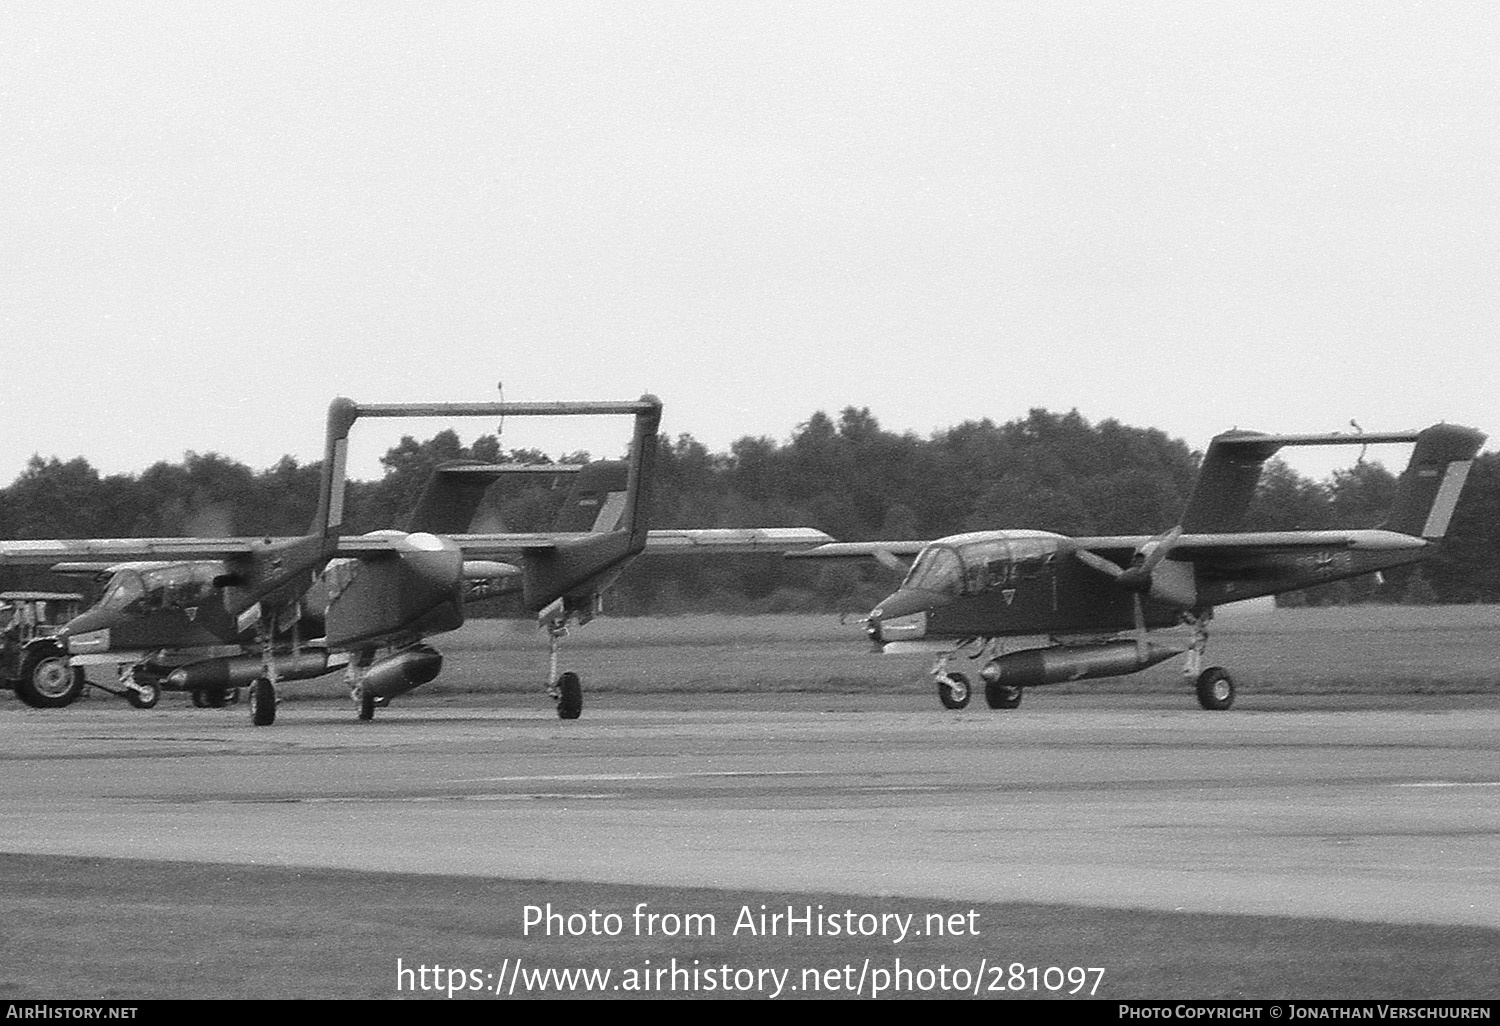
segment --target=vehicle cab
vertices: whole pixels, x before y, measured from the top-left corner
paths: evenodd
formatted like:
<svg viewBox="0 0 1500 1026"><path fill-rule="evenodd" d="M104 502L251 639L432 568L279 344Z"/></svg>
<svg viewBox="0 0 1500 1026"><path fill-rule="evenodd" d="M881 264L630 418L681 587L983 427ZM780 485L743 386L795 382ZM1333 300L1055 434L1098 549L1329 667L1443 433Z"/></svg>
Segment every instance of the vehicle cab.
<svg viewBox="0 0 1500 1026"><path fill-rule="evenodd" d="M76 615L82 606L83 596L77 593L9 591L0 593L0 636L7 647L13 644L24 646L36 637L52 636Z"/></svg>
<svg viewBox="0 0 1500 1026"><path fill-rule="evenodd" d="M37 708L58 707L72 702L82 690L84 683L82 675L71 670L59 644L53 639L77 613L83 602L83 596L75 593L31 591L0 592L0 685L14 690L23 702Z"/></svg>

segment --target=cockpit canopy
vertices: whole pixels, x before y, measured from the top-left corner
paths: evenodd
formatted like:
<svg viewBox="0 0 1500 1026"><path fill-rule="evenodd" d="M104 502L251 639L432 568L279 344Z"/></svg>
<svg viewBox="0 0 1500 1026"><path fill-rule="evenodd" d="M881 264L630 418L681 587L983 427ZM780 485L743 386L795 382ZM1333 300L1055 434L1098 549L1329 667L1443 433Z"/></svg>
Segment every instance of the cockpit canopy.
<svg viewBox="0 0 1500 1026"><path fill-rule="evenodd" d="M124 567L115 572L96 608L134 612L195 607L214 597L217 591L216 580L226 574L227 568L222 561L197 561Z"/></svg>
<svg viewBox="0 0 1500 1026"><path fill-rule="evenodd" d="M1049 532L979 532L951 537L930 544L921 551L902 584L902 589L917 589L951 595L977 594L993 588L1014 587L1017 582L1040 577L1051 572L1062 538Z"/></svg>

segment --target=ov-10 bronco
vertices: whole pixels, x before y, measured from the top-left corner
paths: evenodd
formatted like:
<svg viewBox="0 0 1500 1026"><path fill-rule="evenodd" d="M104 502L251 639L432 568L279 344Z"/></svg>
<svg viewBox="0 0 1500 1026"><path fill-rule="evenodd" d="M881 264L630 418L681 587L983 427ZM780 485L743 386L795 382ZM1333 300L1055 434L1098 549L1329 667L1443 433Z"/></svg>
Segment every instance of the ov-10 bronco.
<svg viewBox="0 0 1500 1026"><path fill-rule="evenodd" d="M788 529L650 531L646 521L662 403L649 395L635 402L360 404L340 397L331 404L318 510L311 533L298 538L175 538L0 542L0 563L52 564L54 571L111 575L100 601L65 625L49 642L53 656L66 655L72 669L104 664L117 668L117 682L97 685L148 709L165 689L191 691L198 706L223 706L248 687L252 723L267 726L275 720L277 686L284 681L318 677L342 666L363 720L391 698L437 677L443 658L425 639L463 624L465 594L475 582L498 582L499 589L517 591L548 633L551 654L548 684L561 718L577 718L582 708L581 680L572 672L558 673L559 642L571 621L590 618L602 591L642 552L756 551L774 553L829 540L823 532ZM583 464L553 530L536 533L474 532L475 505L483 488L506 468L450 467L436 474L406 530L352 536L342 533L344 474L349 430L359 418L629 415L635 422L628 460ZM84 685L74 676L59 685L50 705L67 705Z"/></svg>
<svg viewBox="0 0 1500 1026"><path fill-rule="evenodd" d="M901 555L917 555L899 588L869 613L864 629L881 652L935 651L934 676L943 705L962 709L970 698L970 678L949 665L961 653L980 663L978 673L991 709L1017 708L1026 687L1129 674L1186 653L1184 670L1203 709L1228 710L1235 697L1235 683L1223 667L1204 666L1209 624L1215 607L1416 563L1431 554L1444 535L1484 435L1469 428L1440 424L1415 433L1277 435L1230 431L1213 438L1179 524L1156 536L1070 537L1038 530L977 531L926 542L855 542L824 545L787 556L813 558L873 557L899 568ZM1401 476L1393 510L1380 528L1364 530L1245 531L1246 514L1264 463L1285 446L1388 443L1415 442L1409 465ZM1192 639L1185 646L1150 634L1179 624L1191 627ZM1010 639L1041 637L1047 641L1006 650Z"/></svg>

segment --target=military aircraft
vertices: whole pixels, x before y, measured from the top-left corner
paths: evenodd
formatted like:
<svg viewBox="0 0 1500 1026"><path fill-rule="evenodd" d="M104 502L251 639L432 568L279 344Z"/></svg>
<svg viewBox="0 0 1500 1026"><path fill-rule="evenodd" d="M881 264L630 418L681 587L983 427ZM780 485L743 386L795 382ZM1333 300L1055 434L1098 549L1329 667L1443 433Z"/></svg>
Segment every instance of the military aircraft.
<svg viewBox="0 0 1500 1026"><path fill-rule="evenodd" d="M282 681L317 677L343 666L363 720L393 697L437 677L443 658L424 639L463 624L465 592L481 581L488 590L516 590L549 634L549 688L561 718L577 718L583 705L579 675L557 672L559 644L571 621L587 622L598 605L598 597L634 557L645 552L780 552L829 540L823 532L787 529L649 531L646 518L662 403L648 395L627 403L493 403L359 404L341 397L330 405L318 510L311 533L297 538L170 538L0 542L0 563L49 564L58 572L111 574L100 600L45 642L74 669L102 664L118 667L118 684L100 686L145 709L156 704L163 689L191 691L198 706L224 706L247 686L252 723L269 726L275 719L277 685ZM360 417L561 416L623 414L635 417L629 460L518 470L578 475L553 531L536 533L483 532L478 501L494 479L519 468L450 465L434 475L410 522L424 530L342 534L344 477L349 431ZM43 704L63 707L83 689L78 674L54 673Z"/></svg>
<svg viewBox="0 0 1500 1026"><path fill-rule="evenodd" d="M1070 537L1038 530L977 531L926 542L849 542L786 553L791 558L875 557L889 567L906 569L899 557L916 555L899 588L872 610L864 622L866 633L880 651L894 653L922 650L937 654L932 671L942 705L954 710L968 705L971 687L968 675L949 668L959 654L981 663L978 673L991 709L1016 709L1027 687L1130 674L1186 653L1184 669L1204 710L1228 710L1235 698L1235 683L1224 667L1204 666L1209 624L1216 606L1313 586L1413 563L1430 555L1443 537L1484 434L1468 428L1440 424L1415 433L1274 435L1236 429L1213 438L1179 525L1155 536ZM1246 514L1264 463L1285 446L1415 442L1389 518L1376 530L1245 531ZM1192 629L1191 641L1184 646L1150 632L1183 624ZM1045 639L1007 648L1017 638Z"/></svg>

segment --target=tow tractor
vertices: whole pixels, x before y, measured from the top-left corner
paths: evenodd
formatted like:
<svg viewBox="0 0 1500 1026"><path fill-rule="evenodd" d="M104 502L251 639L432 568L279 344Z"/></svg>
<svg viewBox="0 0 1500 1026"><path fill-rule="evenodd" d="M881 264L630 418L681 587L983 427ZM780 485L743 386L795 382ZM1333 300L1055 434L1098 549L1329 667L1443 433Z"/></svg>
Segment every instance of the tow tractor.
<svg viewBox="0 0 1500 1026"><path fill-rule="evenodd" d="M67 650L53 636L83 609L83 596L75 593L35 591L0 591L0 686L13 689L20 700L35 708L57 708L69 705L80 696L86 684L84 669L70 665Z"/></svg>

